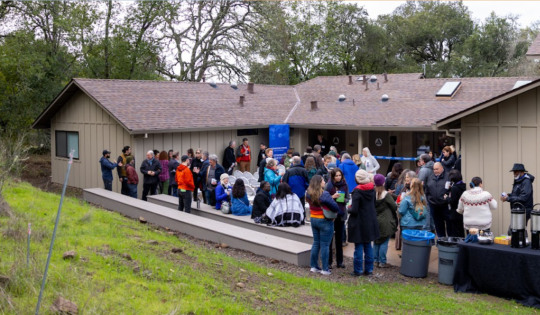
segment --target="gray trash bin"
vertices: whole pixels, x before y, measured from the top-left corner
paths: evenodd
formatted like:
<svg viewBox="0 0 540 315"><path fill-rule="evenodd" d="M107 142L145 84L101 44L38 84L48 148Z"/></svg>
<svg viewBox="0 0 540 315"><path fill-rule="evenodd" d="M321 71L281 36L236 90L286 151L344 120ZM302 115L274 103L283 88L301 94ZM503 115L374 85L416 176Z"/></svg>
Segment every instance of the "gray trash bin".
<svg viewBox="0 0 540 315"><path fill-rule="evenodd" d="M417 278L423 278L427 276L431 252L431 248L434 244L434 239L435 235L433 233L425 231L409 230L403 230L403 243L400 273L405 276ZM420 240L410 240L412 239L422 239Z"/></svg>
<svg viewBox="0 0 540 315"><path fill-rule="evenodd" d="M458 256L459 248L458 243L463 241L463 238L449 237L445 237L437 240L437 245L439 253L438 276L438 281L442 284L448 285L452 285Z"/></svg>

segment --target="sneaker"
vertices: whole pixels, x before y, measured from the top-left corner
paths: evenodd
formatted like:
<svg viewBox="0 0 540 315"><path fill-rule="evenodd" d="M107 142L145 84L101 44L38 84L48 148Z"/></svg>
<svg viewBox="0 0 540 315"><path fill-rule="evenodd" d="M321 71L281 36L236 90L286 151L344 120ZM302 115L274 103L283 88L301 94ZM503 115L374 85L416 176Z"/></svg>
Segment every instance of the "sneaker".
<svg viewBox="0 0 540 315"><path fill-rule="evenodd" d="M363 274L366 276L370 276L374 273L373 272L369 272L365 271Z"/></svg>
<svg viewBox="0 0 540 315"><path fill-rule="evenodd" d="M320 273L322 270L318 268L312 267L310 270L310 272L316 273Z"/></svg>
<svg viewBox="0 0 540 315"><path fill-rule="evenodd" d="M354 272L354 270L351 274L351 276L355 277L359 277L363 274L362 273Z"/></svg>
<svg viewBox="0 0 540 315"><path fill-rule="evenodd" d="M331 275L331 271L329 270L325 271L321 271L320 273L323 275Z"/></svg>
<svg viewBox="0 0 540 315"><path fill-rule="evenodd" d="M342 264L338 264L337 267L338 268L345 268L345 266L342 262Z"/></svg>

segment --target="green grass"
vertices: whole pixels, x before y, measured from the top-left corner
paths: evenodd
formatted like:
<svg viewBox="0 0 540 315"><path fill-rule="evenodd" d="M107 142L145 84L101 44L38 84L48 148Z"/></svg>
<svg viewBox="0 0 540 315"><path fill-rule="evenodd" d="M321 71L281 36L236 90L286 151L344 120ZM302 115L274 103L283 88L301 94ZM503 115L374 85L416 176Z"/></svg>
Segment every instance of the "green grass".
<svg viewBox="0 0 540 315"><path fill-rule="evenodd" d="M382 313L417 314L484 314L489 313L534 314L536 310L523 307L513 302L482 295L455 294L452 289L434 285L392 284L372 284L362 279L356 284L344 284L311 277L305 278L260 266L248 261L238 260L190 241L144 225L115 213L95 208L75 198L67 198L64 203L41 310L43 314L50 314L51 303L60 295L79 305L79 314L258 314L378 314ZM0 287L0 314L33 314L38 294L60 196L40 191L25 183L11 183L3 194L14 212L14 217L0 216L0 275L10 276L10 282L5 288ZM32 223L31 267L26 267L26 227L28 222ZM62 253L73 249L78 254L74 260L62 260ZM180 254L170 253L173 247L181 248L185 251ZM123 252L130 254L134 261L129 261L122 257ZM245 288L236 288L236 282L245 282ZM159 245L146 244L147 240L157 240ZM140 272L133 272L134 266L139 266Z"/></svg>

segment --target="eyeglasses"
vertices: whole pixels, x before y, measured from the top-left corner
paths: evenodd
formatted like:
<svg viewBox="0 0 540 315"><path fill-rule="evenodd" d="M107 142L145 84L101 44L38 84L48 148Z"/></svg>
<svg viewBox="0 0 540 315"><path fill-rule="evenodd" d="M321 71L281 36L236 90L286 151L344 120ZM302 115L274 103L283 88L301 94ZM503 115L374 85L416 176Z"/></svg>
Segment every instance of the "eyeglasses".
<svg viewBox="0 0 540 315"><path fill-rule="evenodd" d="M197 151L196 154L200 154L202 152Z"/></svg>

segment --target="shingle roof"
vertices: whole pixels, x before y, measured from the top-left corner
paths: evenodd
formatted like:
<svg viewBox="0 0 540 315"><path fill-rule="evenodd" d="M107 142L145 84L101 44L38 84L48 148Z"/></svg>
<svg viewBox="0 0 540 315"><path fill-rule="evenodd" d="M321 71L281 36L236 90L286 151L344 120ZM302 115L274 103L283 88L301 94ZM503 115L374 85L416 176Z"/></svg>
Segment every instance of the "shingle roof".
<svg viewBox="0 0 540 315"><path fill-rule="evenodd" d="M301 102L288 122L292 124L335 125L366 127L388 127L392 126L409 127L426 127L439 120L501 94L511 90L517 80L533 80L538 78L518 78L506 77L486 78L432 79L420 79L418 74L390 74L386 83L382 75L376 75L381 89L377 90L377 83L369 83L367 92L363 83L355 80L360 76L353 76L353 84L349 85L348 76L319 77L298 85L297 89ZM451 99L437 99L435 94L448 81L462 81L459 89ZM311 101L317 101L319 110L311 111ZM382 94L387 94L390 99L386 102L381 102ZM338 98L342 93L347 99L343 102L339 102Z"/></svg>
<svg viewBox="0 0 540 315"><path fill-rule="evenodd" d="M349 85L349 76L318 77L295 86L279 86L255 84L255 94L247 92L247 85L239 85L237 91L226 84L218 84L215 89L207 83L186 83L166 81L106 80L100 79L74 79L40 116L34 123L33 128L46 128L50 126L50 119L79 88L83 90L128 130L137 133L167 130L242 128L257 127L286 123L298 126L338 126L360 128L392 127L413 128L428 128L431 124L512 90L516 81L535 80L539 78L514 78L510 77L442 79L421 79L421 74L389 74L387 83L382 75L377 75L378 89L376 83L369 83L367 92L363 83L355 80L361 76L353 76L353 84ZM462 81L461 86L452 99L439 99L434 95L447 81ZM311 101L318 101L318 110L311 111ZM244 108L239 105L240 95L245 95ZM382 94L389 95L389 101L381 102ZM338 98L343 93L347 99L339 103Z"/></svg>
<svg viewBox="0 0 540 315"><path fill-rule="evenodd" d="M539 33L535 40L532 43L529 47L527 52L526 55L540 55L540 33Z"/></svg>

